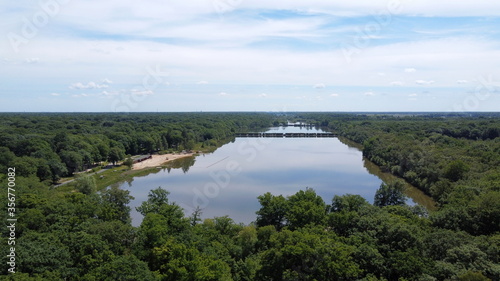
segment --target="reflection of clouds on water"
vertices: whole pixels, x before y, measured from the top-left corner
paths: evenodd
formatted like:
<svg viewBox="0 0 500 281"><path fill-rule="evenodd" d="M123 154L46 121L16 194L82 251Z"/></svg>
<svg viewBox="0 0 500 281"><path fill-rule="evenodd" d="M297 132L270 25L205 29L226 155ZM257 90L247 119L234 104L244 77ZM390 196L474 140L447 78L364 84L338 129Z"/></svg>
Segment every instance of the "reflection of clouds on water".
<svg viewBox="0 0 500 281"><path fill-rule="evenodd" d="M131 203L132 209L145 201L150 190L160 186L170 192L169 199L184 208L188 217L196 207L193 203L196 192L201 192L209 184L214 184L213 174L224 173L228 163L236 163L241 170L228 178L229 182L224 186L219 186L215 196L208 196L202 217L206 218L228 215L237 222L249 223L257 218L255 213L260 206L256 197L267 192L289 196L306 187L314 188L328 205L334 196L348 193L361 195L371 203L376 190L380 185L381 180L368 172L363 163L362 154L359 150L350 148L335 138L331 138L323 140L314 138L276 138L269 142L262 143L262 149L255 151L255 157L249 157L249 154L242 154L239 148L243 142L249 142L248 138L240 138L223 146L213 153L200 156L189 163L188 172L184 173L181 169L161 170L145 177L136 178L130 188L126 184L121 187L129 190L136 199ZM140 224L140 214L132 214L134 226ZM301 129L296 127L288 127L293 130Z"/></svg>

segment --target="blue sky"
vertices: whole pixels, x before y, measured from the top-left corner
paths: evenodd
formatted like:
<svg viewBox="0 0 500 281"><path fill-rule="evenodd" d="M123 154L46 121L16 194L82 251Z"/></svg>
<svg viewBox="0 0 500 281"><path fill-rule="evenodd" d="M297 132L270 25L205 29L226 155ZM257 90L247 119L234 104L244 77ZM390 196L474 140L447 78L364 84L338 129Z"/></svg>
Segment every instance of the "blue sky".
<svg viewBox="0 0 500 281"><path fill-rule="evenodd" d="M57 111L126 112L145 111L499 111L500 105L500 2L481 0L472 1L384 0L365 0L353 1L317 0L263 1L259 0L121 1L30 0L26 1L4 1L0 6L0 35L0 111L52 112Z"/></svg>

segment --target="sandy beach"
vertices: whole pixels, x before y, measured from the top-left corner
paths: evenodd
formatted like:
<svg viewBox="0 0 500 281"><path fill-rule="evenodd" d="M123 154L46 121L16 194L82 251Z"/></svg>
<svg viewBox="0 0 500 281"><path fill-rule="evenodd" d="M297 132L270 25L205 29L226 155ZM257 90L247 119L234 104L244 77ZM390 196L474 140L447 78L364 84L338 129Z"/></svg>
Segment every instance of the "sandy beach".
<svg viewBox="0 0 500 281"><path fill-rule="evenodd" d="M132 168L132 170L137 170L147 168L160 166L165 163L176 159L192 156L195 154L193 153L187 153L183 154L170 154L156 155L152 155L152 158L146 160L139 163L135 163Z"/></svg>

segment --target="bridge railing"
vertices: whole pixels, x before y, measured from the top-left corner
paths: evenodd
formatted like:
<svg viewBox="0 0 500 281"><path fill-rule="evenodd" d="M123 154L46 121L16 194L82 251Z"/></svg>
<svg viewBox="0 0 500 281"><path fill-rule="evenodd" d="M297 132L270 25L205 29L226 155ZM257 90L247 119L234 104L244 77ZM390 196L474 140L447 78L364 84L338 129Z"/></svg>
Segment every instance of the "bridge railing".
<svg viewBox="0 0 500 281"><path fill-rule="evenodd" d="M334 133L330 133L326 132L327 133L237 133L236 132L235 137L254 137L258 138L262 137L269 138L275 137L273 138L320 138L337 137L338 135Z"/></svg>

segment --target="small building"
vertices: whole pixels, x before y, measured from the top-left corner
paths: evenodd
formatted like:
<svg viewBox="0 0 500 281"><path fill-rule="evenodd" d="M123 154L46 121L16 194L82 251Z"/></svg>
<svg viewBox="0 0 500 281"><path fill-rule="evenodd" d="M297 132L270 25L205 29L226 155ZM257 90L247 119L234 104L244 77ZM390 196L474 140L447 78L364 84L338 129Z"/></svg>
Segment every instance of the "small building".
<svg viewBox="0 0 500 281"><path fill-rule="evenodd" d="M152 155L140 155L142 156L138 156L134 158L133 157L133 162L134 164L142 162L149 159L152 159Z"/></svg>

